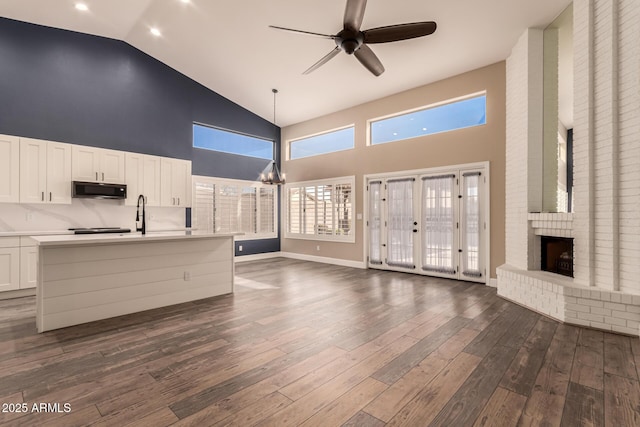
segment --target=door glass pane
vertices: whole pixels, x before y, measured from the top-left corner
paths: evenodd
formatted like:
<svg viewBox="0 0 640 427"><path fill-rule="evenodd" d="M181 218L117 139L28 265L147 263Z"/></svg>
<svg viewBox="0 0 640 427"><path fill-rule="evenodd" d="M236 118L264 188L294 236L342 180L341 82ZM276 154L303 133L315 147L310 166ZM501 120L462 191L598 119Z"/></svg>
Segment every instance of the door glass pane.
<svg viewBox="0 0 640 427"><path fill-rule="evenodd" d="M381 218L382 214L381 210L382 188L382 181L374 181L369 183L369 262L372 264L382 264L381 244L382 236Z"/></svg>
<svg viewBox="0 0 640 427"><path fill-rule="evenodd" d="M462 213L461 217L462 227L462 275L469 277L481 277L480 252L480 237L481 225L479 200L480 172L463 173L462 206Z"/></svg>
<svg viewBox="0 0 640 427"><path fill-rule="evenodd" d="M454 253L455 214L453 207L454 196L455 174L423 177L422 200L422 270L450 274L455 274Z"/></svg>
<svg viewBox="0 0 640 427"><path fill-rule="evenodd" d="M414 227L413 204L413 188L414 178L407 179L387 180L388 198L388 211L387 262L388 265L408 268L415 268L413 257L413 231Z"/></svg>

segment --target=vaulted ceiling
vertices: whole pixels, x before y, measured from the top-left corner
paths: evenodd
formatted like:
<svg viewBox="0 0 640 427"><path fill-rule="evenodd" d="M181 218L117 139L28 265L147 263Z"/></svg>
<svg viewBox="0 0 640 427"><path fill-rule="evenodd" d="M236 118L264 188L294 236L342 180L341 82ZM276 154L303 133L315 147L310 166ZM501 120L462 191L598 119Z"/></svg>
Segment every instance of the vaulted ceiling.
<svg viewBox="0 0 640 427"><path fill-rule="evenodd" d="M387 69L380 77L373 76L353 58L342 53L311 74L301 75L306 69L336 46L331 40L270 29L269 24L333 35L342 29L345 0L302 1L298 0L102 0L83 0L89 11L82 12L76 9L74 0L0 0L0 16L65 29L123 40L240 105L269 120L273 120L273 87L278 89L277 125L286 126L386 96L504 60L526 27L543 28L562 12L571 0L424 0L368 1L362 29L408 22L434 20L439 26L432 36L405 41L370 46ZM149 33L153 26L163 34L157 37Z"/></svg>

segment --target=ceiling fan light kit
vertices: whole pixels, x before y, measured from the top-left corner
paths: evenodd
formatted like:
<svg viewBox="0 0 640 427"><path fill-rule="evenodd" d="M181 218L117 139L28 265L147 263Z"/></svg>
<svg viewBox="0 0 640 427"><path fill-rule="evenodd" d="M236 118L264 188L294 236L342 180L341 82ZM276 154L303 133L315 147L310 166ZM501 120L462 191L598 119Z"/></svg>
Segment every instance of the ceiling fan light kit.
<svg viewBox="0 0 640 427"><path fill-rule="evenodd" d="M336 47L326 55L302 73L309 74L326 63L342 51L349 55L353 54L359 62L373 74L377 76L381 75L385 70L380 60L367 44L385 43L411 39L426 36L436 32L437 24L431 21L409 23L386 26L365 30L360 30L365 12L366 0L347 0L342 30L335 35L330 35L276 26L269 26L272 28L302 34L320 37L334 40Z"/></svg>

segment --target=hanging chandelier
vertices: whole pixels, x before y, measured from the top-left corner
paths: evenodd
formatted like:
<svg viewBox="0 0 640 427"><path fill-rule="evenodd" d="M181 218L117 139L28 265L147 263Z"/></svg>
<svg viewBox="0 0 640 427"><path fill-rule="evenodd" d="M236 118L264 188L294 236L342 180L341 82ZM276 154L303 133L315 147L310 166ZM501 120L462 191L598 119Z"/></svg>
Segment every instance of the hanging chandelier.
<svg viewBox="0 0 640 427"><path fill-rule="evenodd" d="M280 185L285 183L285 178L284 174L281 174L275 160L272 160L271 162L260 175L261 181L263 184L274 185ZM275 126L276 120L276 94L278 93L278 89L272 89L273 95L273 122ZM275 142L274 140L274 159L275 157Z"/></svg>

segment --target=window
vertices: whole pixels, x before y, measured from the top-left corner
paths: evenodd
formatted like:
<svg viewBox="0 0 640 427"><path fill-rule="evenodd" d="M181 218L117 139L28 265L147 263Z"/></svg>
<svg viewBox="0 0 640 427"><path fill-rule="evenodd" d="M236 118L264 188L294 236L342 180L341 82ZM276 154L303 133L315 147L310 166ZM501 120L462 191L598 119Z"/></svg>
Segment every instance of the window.
<svg viewBox="0 0 640 427"><path fill-rule="evenodd" d="M194 123L193 126L193 147L198 148L265 159L273 160L274 150L274 143L272 140L246 135L239 133Z"/></svg>
<svg viewBox="0 0 640 427"><path fill-rule="evenodd" d="M354 126L326 132L316 135L293 140L289 142L290 153L289 158L291 160L328 153L350 149L354 148Z"/></svg>
<svg viewBox="0 0 640 427"><path fill-rule="evenodd" d="M236 240L243 240L269 238L277 238L276 220L277 216L277 204L276 187L265 185L251 181L230 180L210 177L194 176L193 181L194 201L192 211L192 221L195 228L214 233L222 233L243 232L244 236L238 236Z"/></svg>
<svg viewBox="0 0 640 427"><path fill-rule="evenodd" d="M373 145L397 141L427 135L486 124L486 93L479 96L472 96L462 100L453 101L390 117L371 121L370 126L370 143Z"/></svg>
<svg viewBox="0 0 640 427"><path fill-rule="evenodd" d="M355 183L355 176L327 180L301 183L285 184L286 206L286 226L285 237L290 238L355 242L355 232L353 220L353 213L355 209L354 191Z"/></svg>

